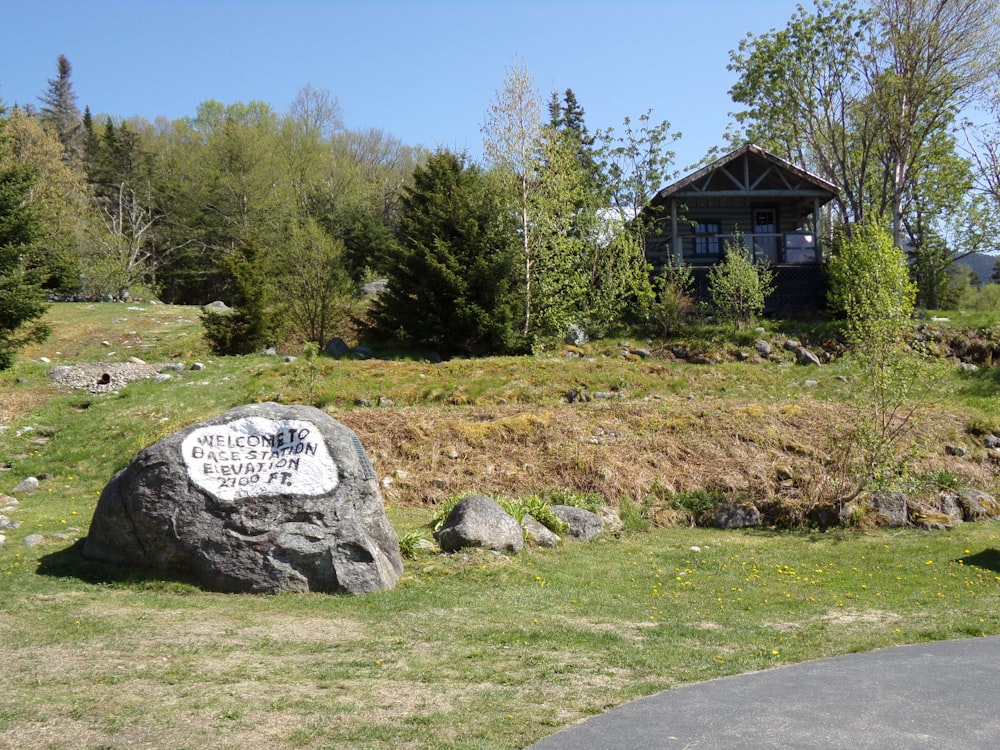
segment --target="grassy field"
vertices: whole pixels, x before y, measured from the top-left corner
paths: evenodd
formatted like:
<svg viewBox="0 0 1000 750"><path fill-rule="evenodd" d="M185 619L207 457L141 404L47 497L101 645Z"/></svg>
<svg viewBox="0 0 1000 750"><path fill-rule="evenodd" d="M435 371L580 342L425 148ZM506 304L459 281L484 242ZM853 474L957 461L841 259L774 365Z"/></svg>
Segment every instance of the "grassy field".
<svg viewBox="0 0 1000 750"><path fill-rule="evenodd" d="M682 683L895 644L1000 633L1000 523L966 524L950 531L884 530L865 532L638 528L598 542L518 555L416 553L394 591L360 597L301 595L266 597L221 595L80 560L80 545L102 486L142 447L181 427L239 404L260 401L315 402L359 433L382 477L390 519L398 532L424 534L435 506L448 497L475 490L514 496L555 487L641 507L651 494L713 486L773 495L800 507L822 490L837 437L850 422L853 375L847 362L816 369L757 363L693 366L660 356L633 362L619 357L617 341L596 344L579 360L561 356L455 361L433 366L416 360L285 362L279 357L216 358L204 351L195 309L163 306L56 305L51 312L54 334L0 379L0 493L30 475L46 475L39 489L2 514L20 522L0 548L0 748L518 748L623 701ZM997 493L997 471L975 439L975 431L1000 425L996 370L966 373L948 367L928 385L918 429L925 449L916 464L917 473L946 472L958 481ZM204 362L205 371L184 370L167 383L135 382L113 395L57 388L44 375L53 364L123 361L132 355L150 362ZM568 405L563 394L571 388L612 397ZM774 479L776 466L789 466L796 480L787 487ZM944 443L966 446L966 457L945 456ZM361 408L355 401L383 397L392 405ZM41 546L27 547L28 535L42 535Z"/></svg>

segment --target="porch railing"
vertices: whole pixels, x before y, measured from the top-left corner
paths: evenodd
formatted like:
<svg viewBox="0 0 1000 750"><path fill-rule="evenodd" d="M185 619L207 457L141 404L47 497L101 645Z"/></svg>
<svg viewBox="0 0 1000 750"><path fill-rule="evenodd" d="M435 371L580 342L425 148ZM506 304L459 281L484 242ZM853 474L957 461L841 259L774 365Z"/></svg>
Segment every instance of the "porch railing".
<svg viewBox="0 0 1000 750"><path fill-rule="evenodd" d="M821 260L820 250L814 232L791 232L786 233L776 233L689 235L679 237L683 262L692 265L708 265L723 259L727 242L735 242L738 236L750 250L752 258L756 261L774 264L816 264ZM654 265L673 262L674 256L668 237L665 242L649 249L647 256Z"/></svg>

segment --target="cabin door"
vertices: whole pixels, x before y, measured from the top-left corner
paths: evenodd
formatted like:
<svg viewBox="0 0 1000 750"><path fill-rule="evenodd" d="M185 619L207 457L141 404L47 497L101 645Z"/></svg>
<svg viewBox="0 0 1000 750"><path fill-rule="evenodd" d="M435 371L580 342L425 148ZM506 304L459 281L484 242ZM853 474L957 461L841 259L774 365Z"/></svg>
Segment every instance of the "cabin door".
<svg viewBox="0 0 1000 750"><path fill-rule="evenodd" d="M753 238L754 260L774 264L778 262L778 244L776 211L772 209L753 209L753 218L754 234Z"/></svg>

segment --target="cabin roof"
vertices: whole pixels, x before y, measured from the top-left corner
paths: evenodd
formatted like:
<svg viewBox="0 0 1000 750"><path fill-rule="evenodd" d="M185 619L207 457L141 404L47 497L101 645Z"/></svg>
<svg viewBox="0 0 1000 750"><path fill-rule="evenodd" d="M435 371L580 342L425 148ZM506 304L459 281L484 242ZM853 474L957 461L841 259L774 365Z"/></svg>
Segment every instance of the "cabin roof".
<svg viewBox="0 0 1000 750"><path fill-rule="evenodd" d="M773 154L754 144L747 143L659 191L650 202L655 205L662 203L671 198L681 198L761 195L818 198L824 202L835 199L840 189L834 184Z"/></svg>

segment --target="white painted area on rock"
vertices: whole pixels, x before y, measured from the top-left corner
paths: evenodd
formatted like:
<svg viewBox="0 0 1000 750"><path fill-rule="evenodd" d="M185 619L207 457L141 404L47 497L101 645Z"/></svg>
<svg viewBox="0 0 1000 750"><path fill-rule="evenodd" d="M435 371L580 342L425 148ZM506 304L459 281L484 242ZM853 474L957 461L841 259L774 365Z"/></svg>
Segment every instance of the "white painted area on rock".
<svg viewBox="0 0 1000 750"><path fill-rule="evenodd" d="M330 456L321 433L312 423L300 420L275 420L259 417L248 417L217 426L198 427L182 441L182 456L190 478L197 486L224 500L289 494L311 496L327 494L337 487L339 479L338 468Z"/></svg>

